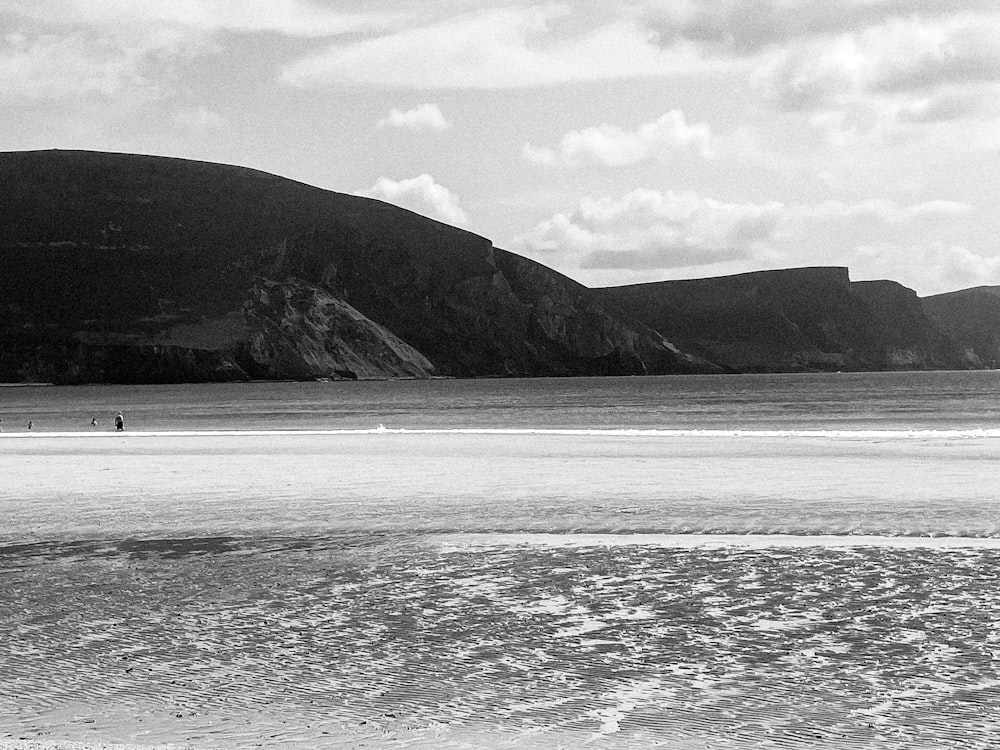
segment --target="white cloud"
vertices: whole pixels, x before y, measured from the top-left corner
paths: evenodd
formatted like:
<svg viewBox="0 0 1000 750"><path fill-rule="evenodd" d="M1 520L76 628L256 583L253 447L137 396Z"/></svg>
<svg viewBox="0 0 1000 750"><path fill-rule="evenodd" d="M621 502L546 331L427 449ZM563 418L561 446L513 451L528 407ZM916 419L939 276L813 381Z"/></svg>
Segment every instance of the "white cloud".
<svg viewBox="0 0 1000 750"><path fill-rule="evenodd" d="M7 101L18 100L33 101L91 96L114 98L126 92L146 98L158 95L158 86L142 70L142 61L172 45L154 39L127 43L122 40L110 40L97 44L80 36L48 36L22 37L7 40L8 44L0 51L0 99Z"/></svg>
<svg viewBox="0 0 1000 750"><path fill-rule="evenodd" d="M840 220L853 220L861 218L868 218L883 222L901 224L924 218L947 218L969 214L974 209L970 204L944 200L935 200L907 205L901 205L894 201L886 199L872 199L852 203L831 200L815 204L806 204L789 207L786 218L810 221L833 219Z"/></svg>
<svg viewBox="0 0 1000 750"><path fill-rule="evenodd" d="M514 240L514 249L567 271L578 269L598 284L611 281L611 271L624 275L645 274L647 281L658 270L661 278L672 270L696 268L705 273L724 267L726 272L798 265L847 265L872 270L880 266L851 248L864 246L848 236L882 238L894 231L919 233L927 227L919 222L954 220L973 210L965 203L937 200L905 205L882 198L851 203L834 201L788 205L778 202L754 203L730 203L685 192L638 189L617 198L583 198L573 210L551 216ZM953 270L962 259L967 269L979 256L940 252L938 267L944 274L948 260ZM889 259L883 277L896 278ZM980 276L989 273L989 263L979 266ZM958 278L953 272L947 278Z"/></svg>
<svg viewBox="0 0 1000 750"><path fill-rule="evenodd" d="M995 285L1000 283L1000 258L976 253L962 246L938 242L913 245L901 245L885 242L857 246L849 254L846 261L850 266L853 279L892 279L917 290L923 296L983 285Z"/></svg>
<svg viewBox="0 0 1000 750"><path fill-rule="evenodd" d="M897 17L850 34L795 43L772 52L753 77L757 88L768 101L786 111L810 113L811 123L835 144L842 145L863 136L898 137L914 127L972 117L990 116L1000 98L1000 14L992 13Z"/></svg>
<svg viewBox="0 0 1000 750"><path fill-rule="evenodd" d="M686 49L665 51L657 46L651 33L632 21L619 19L573 34L553 30L556 23L570 12L569 6L550 4L540 6L489 9L367 39L333 45L320 52L303 57L284 68L282 81L300 87L355 85L397 88L444 89L478 88L491 89L546 86L573 81L596 81L630 77L665 75L700 64L697 56Z"/></svg>
<svg viewBox="0 0 1000 750"><path fill-rule="evenodd" d="M168 2L149 0L9 0L0 11L0 22L11 30L0 38L0 100L28 102L46 100L127 97L132 105L173 92L184 67L203 55L219 53L224 33L247 34L266 32L299 37L328 36L386 26L390 19L374 14L338 13L304 0L179 0Z"/></svg>
<svg viewBox="0 0 1000 750"><path fill-rule="evenodd" d="M452 126L444 117L438 105L433 103L425 103L404 111L394 108L390 112L388 116L379 120L377 126L381 128L390 127L415 131L425 130L440 131L448 129Z"/></svg>
<svg viewBox="0 0 1000 750"><path fill-rule="evenodd" d="M251 33L258 32L273 32L290 36L321 37L368 29L384 27L399 16L370 13L341 12L307 0L189 0L41 0L10 0L9 11L50 24L78 24L106 29L110 27L154 27L168 25L211 32L228 31Z"/></svg>
<svg viewBox="0 0 1000 750"><path fill-rule="evenodd" d="M666 269L709 264L750 257L759 243L770 240L782 215L783 205L775 202L764 204L732 204L701 197L694 193L638 189L618 198L584 198L572 212L558 214L540 223L530 232L517 238L514 244L523 251L542 257L553 255L579 268Z"/></svg>
<svg viewBox="0 0 1000 750"><path fill-rule="evenodd" d="M213 130L221 128L225 123L224 118L217 113L204 107L200 106L178 110L173 117L174 125L185 130L198 131Z"/></svg>
<svg viewBox="0 0 1000 750"><path fill-rule="evenodd" d="M917 17L937 18L966 13L995 11L995 0L646 0L639 3L640 15L651 28L655 29L664 45L692 42L704 47L709 54L754 55L766 49L823 37L831 38L853 33L894 20Z"/></svg>
<svg viewBox="0 0 1000 750"><path fill-rule="evenodd" d="M434 178L428 174L422 174L416 177L397 181L381 176L371 188L355 193L359 195L379 199L455 226L467 226L469 222L468 216L460 206L457 197L445 187L435 182Z"/></svg>
<svg viewBox="0 0 1000 750"><path fill-rule="evenodd" d="M712 158L712 136L709 126L703 123L688 125L681 110L671 110L652 122L641 124L636 131L628 132L607 124L566 133L555 148L537 147L526 143L522 153L526 160L547 166L558 164L570 167L593 165L613 167L630 165L655 159L663 159L676 150L692 149L705 158Z"/></svg>

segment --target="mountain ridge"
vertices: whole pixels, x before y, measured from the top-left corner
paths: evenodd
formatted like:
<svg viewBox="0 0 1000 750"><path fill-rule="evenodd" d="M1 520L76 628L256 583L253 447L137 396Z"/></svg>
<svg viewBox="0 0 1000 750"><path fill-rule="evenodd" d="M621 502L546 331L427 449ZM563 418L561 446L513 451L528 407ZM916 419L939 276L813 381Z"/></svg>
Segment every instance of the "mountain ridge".
<svg viewBox="0 0 1000 750"><path fill-rule="evenodd" d="M976 367L988 362L957 323L927 312L917 294L894 282L851 282L847 268L812 267L591 289L535 261L495 247L488 239L373 199L336 193L250 168L155 156L54 150L0 153L0 382L166 382L260 378L352 378L616 375L723 372Z"/></svg>
<svg viewBox="0 0 1000 750"><path fill-rule="evenodd" d="M403 344L428 362L407 375L493 376L667 373L715 369L677 352L654 332L615 318L593 302L586 290L557 272L497 249L485 238L373 199L335 193L246 168L152 156L65 151L0 153L0 380L68 382L320 377L399 377L400 369L372 351L399 353ZM254 290L270 287L284 310L272 326L262 323L277 312L254 316ZM338 334L359 322L381 342L350 340ZM130 377L134 356L127 348L145 347L146 365ZM598 335L582 335L594 327L580 320L600 322ZM504 272L516 277L516 290Z"/></svg>

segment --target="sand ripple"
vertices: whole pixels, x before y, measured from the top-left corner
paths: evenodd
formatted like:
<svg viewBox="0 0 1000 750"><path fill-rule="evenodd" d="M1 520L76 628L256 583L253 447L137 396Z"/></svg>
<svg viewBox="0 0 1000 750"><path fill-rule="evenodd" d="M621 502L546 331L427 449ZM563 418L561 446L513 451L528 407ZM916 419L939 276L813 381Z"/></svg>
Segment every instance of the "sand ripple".
<svg viewBox="0 0 1000 750"><path fill-rule="evenodd" d="M648 545L450 547L434 537L351 534L317 538L239 538L104 540L0 547L0 738L103 740L224 747L350 747L362 742L419 747L552 747L590 743L599 747L716 747L721 741L738 748L863 748L988 747L1000 731L999 549L749 547L674 548Z"/></svg>

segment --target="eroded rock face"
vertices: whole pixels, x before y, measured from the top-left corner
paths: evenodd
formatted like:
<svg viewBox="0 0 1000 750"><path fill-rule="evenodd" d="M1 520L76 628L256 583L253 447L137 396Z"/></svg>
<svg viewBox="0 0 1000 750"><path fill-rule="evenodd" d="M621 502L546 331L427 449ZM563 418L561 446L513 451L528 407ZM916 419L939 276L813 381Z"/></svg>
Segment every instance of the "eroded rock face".
<svg viewBox="0 0 1000 750"><path fill-rule="evenodd" d="M283 282L263 281L254 286L244 308L249 334L245 350L257 375L274 378L304 379L321 377L354 379L425 378L436 374L433 364L418 351L381 326L370 320L348 304L317 287L298 280L290 280Z"/></svg>
<svg viewBox="0 0 1000 750"><path fill-rule="evenodd" d="M594 290L601 301L619 306L625 313L659 331L683 348L736 372L771 371L928 369L968 367L970 361L939 327L925 315L916 293L894 282L850 282L847 268L800 268L686 281L673 281Z"/></svg>
<svg viewBox="0 0 1000 750"><path fill-rule="evenodd" d="M509 252L496 250L496 262L508 283L512 293L523 306L529 321L528 327L539 333L554 346L561 347L563 360L575 362L580 374L658 374L720 371L713 363L684 352L650 327L602 303L591 290L540 264Z"/></svg>

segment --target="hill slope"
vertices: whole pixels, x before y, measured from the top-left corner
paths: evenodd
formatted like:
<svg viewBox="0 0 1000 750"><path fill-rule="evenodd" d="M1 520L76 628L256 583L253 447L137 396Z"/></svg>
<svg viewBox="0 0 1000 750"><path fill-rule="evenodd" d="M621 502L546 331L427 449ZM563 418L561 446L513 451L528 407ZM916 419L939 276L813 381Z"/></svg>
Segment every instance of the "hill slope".
<svg viewBox="0 0 1000 750"><path fill-rule="evenodd" d="M929 316L943 328L978 366L993 368L1000 367L1000 286L981 286L964 290L931 296L922 299L923 305Z"/></svg>
<svg viewBox="0 0 1000 750"><path fill-rule="evenodd" d="M915 293L892 281L850 282L847 268L803 268L774 271L764 271L710 279L660 282L595 290L599 300L660 331L681 347L734 371L859 370L958 368L972 365L936 323L927 318Z"/></svg>
<svg viewBox="0 0 1000 750"><path fill-rule="evenodd" d="M618 374L692 371L711 366L681 354L655 332L606 311L585 288L549 269L493 248L489 240L374 200L335 193L249 169L169 158L74 151L0 153L0 381L149 382L259 378Z"/></svg>

